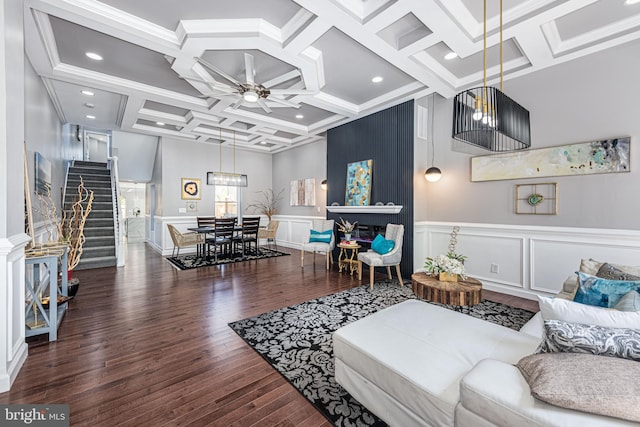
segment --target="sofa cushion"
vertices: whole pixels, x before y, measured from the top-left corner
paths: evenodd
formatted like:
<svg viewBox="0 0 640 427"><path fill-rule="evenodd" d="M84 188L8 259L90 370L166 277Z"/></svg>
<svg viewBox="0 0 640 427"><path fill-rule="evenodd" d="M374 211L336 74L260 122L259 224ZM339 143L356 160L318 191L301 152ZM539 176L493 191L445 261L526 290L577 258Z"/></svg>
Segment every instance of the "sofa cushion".
<svg viewBox="0 0 640 427"><path fill-rule="evenodd" d="M578 272L579 286L575 296L574 301L586 304L603 307L614 307L622 297L628 292L632 290L636 290L640 291L640 281L628 281L610 280L601 278Z"/></svg>
<svg viewBox="0 0 640 427"><path fill-rule="evenodd" d="M467 375L462 378L460 396L462 406L496 426L526 426L565 427L571 426L608 427L615 425L637 427L637 424L629 421L617 420L610 417L561 408L534 398L527 383L517 367L512 364L490 359L480 361ZM477 427L474 423L463 427ZM461 423L456 426L462 427Z"/></svg>
<svg viewBox="0 0 640 427"><path fill-rule="evenodd" d="M607 327L615 327L636 329L640 329L640 312L625 312L582 304L563 299L544 297L538 297L541 315L543 320L560 320L572 323L579 323L595 325Z"/></svg>
<svg viewBox="0 0 640 427"><path fill-rule="evenodd" d="M380 389L404 404L410 410L431 425L453 425L455 407L459 399L459 380L479 361L486 358L493 358L513 363L536 349L539 339L510 329L421 301L409 300L385 309L338 329L333 336L333 347L336 358ZM375 412L376 408L368 408Z"/></svg>
<svg viewBox="0 0 640 427"><path fill-rule="evenodd" d="M630 291L621 298L614 308L620 311L632 312L636 312L640 311L640 293L636 291Z"/></svg>
<svg viewBox="0 0 640 427"><path fill-rule="evenodd" d="M612 328L553 320L546 320L544 324L545 328L545 336L537 351L541 353L556 353L560 352L583 353L629 359L631 360L640 361L640 330L624 328Z"/></svg>
<svg viewBox="0 0 640 427"><path fill-rule="evenodd" d="M533 396L550 404L566 408L640 422L640 382L631 379L640 377L640 363L627 360L584 354L556 353L531 355L520 360L517 366L529 385Z"/></svg>

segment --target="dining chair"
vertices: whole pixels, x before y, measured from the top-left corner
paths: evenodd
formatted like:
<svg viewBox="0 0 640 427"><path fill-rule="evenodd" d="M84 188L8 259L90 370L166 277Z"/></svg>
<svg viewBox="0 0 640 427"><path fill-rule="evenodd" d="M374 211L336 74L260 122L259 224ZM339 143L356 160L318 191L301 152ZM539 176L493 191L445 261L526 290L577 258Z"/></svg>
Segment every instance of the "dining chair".
<svg viewBox="0 0 640 427"><path fill-rule="evenodd" d="M384 240L393 242L393 247L389 252L382 254L373 249L358 254L358 272L359 280L362 280L362 263L369 265L370 284L370 288L373 289L374 279L374 271L375 267L382 266L386 267L389 280L392 279L390 267L395 266L399 281L401 286L403 286L403 281L401 275L400 265L402 258L402 250L404 230L404 225L400 224L393 224L389 223L386 227Z"/></svg>
<svg viewBox="0 0 640 427"><path fill-rule="evenodd" d="M235 247L241 246L242 257L244 257L246 248L251 248L251 244L254 243L256 254L258 253L258 234L260 219L260 217L243 217L242 220L241 231L233 238Z"/></svg>
<svg viewBox="0 0 640 427"><path fill-rule="evenodd" d="M301 268L304 268L304 255L305 251L312 252L314 259L314 266L315 264L315 253L324 253L326 260L326 269L329 270L330 263L333 264L333 258L331 253L335 246L335 238L333 230L335 224L334 220L313 220L308 241L307 243L303 243L301 249Z"/></svg>
<svg viewBox="0 0 640 427"><path fill-rule="evenodd" d="M192 232L181 233L175 226L171 224L167 224L168 229L172 240L174 245L172 256L179 256L179 252L180 248L197 245L201 245L205 243L205 238L203 234Z"/></svg>
<svg viewBox="0 0 640 427"><path fill-rule="evenodd" d="M270 220L266 228L260 228L258 231L258 239L266 239L268 248L271 249L271 243L273 243L275 247L275 250L277 250L277 245L276 238L277 230L279 226L279 220Z"/></svg>
<svg viewBox="0 0 640 427"><path fill-rule="evenodd" d="M213 238L208 238L207 240L208 244L213 246L214 250L214 258L217 263L218 259L218 253L230 255L235 226L235 218L216 218L214 225Z"/></svg>

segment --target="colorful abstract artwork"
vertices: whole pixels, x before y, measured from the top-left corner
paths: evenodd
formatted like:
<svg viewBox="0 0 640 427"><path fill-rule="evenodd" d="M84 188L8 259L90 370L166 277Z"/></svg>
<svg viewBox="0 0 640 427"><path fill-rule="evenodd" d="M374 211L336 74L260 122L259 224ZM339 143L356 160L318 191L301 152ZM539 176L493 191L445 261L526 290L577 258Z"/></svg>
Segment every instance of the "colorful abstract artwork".
<svg viewBox="0 0 640 427"><path fill-rule="evenodd" d="M372 167L372 159L351 163L347 165L346 191L345 198L345 206L370 206L371 181Z"/></svg>
<svg viewBox="0 0 640 427"><path fill-rule="evenodd" d="M290 193L290 206L315 206L315 181L312 177L307 179L291 180Z"/></svg>
<svg viewBox="0 0 640 427"><path fill-rule="evenodd" d="M471 181L483 181L546 177L626 172L630 172L630 137L625 137L538 149L471 158Z"/></svg>
<svg viewBox="0 0 640 427"><path fill-rule="evenodd" d="M35 152L35 192L38 194L44 195L48 194L51 189L52 183L52 166L50 161L49 161L43 156L39 152Z"/></svg>
<svg viewBox="0 0 640 427"><path fill-rule="evenodd" d="M181 185L182 186L181 193L181 198L184 200L201 200L200 186L201 188L201 180L193 178L181 178Z"/></svg>

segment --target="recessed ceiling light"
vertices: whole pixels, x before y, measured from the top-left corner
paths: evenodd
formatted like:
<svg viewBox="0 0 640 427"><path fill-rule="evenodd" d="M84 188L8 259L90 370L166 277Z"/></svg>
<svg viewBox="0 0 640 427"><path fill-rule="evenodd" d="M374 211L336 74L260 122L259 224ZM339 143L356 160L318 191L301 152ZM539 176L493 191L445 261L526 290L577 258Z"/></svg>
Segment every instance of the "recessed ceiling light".
<svg viewBox="0 0 640 427"><path fill-rule="evenodd" d="M88 96L93 96L95 95L94 92L87 90L82 90L81 93Z"/></svg>
<svg viewBox="0 0 640 427"><path fill-rule="evenodd" d="M633 5L639 3L640 3L640 0L626 0L625 3L625 5Z"/></svg>
<svg viewBox="0 0 640 427"><path fill-rule="evenodd" d="M383 81L383 77L379 76L376 76L371 79L371 81L374 83L379 83Z"/></svg>
<svg viewBox="0 0 640 427"><path fill-rule="evenodd" d="M304 118L304 115L300 114L298 114L294 117L297 119L301 119Z"/></svg>
<svg viewBox="0 0 640 427"><path fill-rule="evenodd" d="M95 107L96 106L92 103L84 103L84 106L88 108L92 108L91 109Z"/></svg>
<svg viewBox="0 0 640 427"><path fill-rule="evenodd" d="M451 60L458 57L457 53L452 51L452 52L447 53L444 57L445 60Z"/></svg>
<svg viewBox="0 0 640 427"><path fill-rule="evenodd" d="M96 53L92 52L86 52L86 56L94 60L99 61L103 60L103 57L100 55Z"/></svg>
<svg viewBox="0 0 640 427"><path fill-rule="evenodd" d="M89 119L94 119L97 117L93 115L86 115L85 117Z"/></svg>
<svg viewBox="0 0 640 427"><path fill-rule="evenodd" d="M166 124L163 122L158 121L157 120L156 125L160 126L164 126Z"/></svg>

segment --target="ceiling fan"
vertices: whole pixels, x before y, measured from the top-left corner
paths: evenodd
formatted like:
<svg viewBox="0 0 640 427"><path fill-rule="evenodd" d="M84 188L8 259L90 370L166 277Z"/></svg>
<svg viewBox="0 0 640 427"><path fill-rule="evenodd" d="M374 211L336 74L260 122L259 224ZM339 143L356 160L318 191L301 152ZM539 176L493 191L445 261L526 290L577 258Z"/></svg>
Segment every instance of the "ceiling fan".
<svg viewBox="0 0 640 427"><path fill-rule="evenodd" d="M214 97L235 96L239 98L232 104L232 108L236 109L245 102L249 104L258 104L267 114L272 111L265 101L267 100L290 107L296 108L300 105L280 97L280 96L299 95L312 95L316 93L315 91L302 89L270 89L269 86L273 86L284 82L300 75L299 71L295 70L264 83L260 84L255 81L255 75L254 56L248 53L244 53L245 73L245 82L241 82L204 59L196 57L196 61L209 70L226 80L230 85L185 77L185 79L197 81L208 84L211 89L216 92L210 96Z"/></svg>

